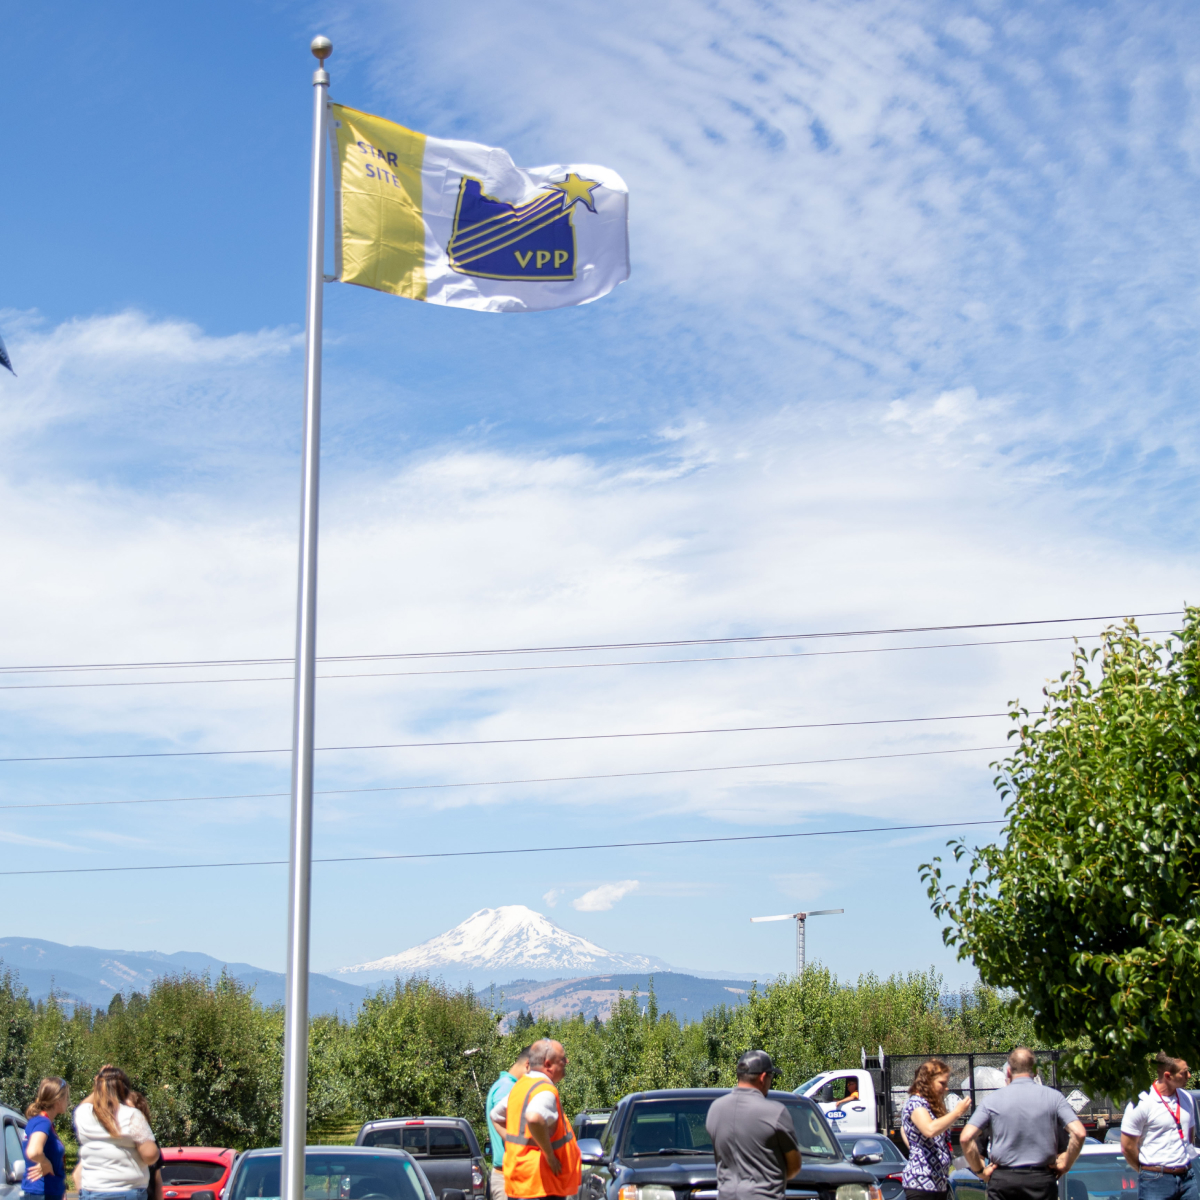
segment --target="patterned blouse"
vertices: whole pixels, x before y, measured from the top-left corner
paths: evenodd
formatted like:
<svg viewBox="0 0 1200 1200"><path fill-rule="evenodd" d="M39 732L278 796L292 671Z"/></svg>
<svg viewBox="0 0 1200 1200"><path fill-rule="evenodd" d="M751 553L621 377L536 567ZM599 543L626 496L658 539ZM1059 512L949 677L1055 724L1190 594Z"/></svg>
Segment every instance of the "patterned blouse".
<svg viewBox="0 0 1200 1200"><path fill-rule="evenodd" d="M913 1109L924 1108L932 1119L936 1119L928 1100L918 1095L911 1095L905 1104L902 1115L902 1128L910 1149L910 1155L902 1177L902 1184L905 1189L945 1194L948 1188L948 1171L952 1159L949 1130L933 1138L926 1137L920 1133L912 1119Z"/></svg>

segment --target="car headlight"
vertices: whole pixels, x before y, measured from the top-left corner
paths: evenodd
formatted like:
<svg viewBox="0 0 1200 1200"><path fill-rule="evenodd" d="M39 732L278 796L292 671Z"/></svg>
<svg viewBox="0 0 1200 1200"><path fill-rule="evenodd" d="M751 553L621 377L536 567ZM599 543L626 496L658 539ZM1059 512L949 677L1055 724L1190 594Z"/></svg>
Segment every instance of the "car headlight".
<svg viewBox="0 0 1200 1200"><path fill-rule="evenodd" d="M624 1185L619 1190L619 1200L675 1200L675 1192L670 1186L657 1184L647 1185ZM865 1195L861 1200L866 1200Z"/></svg>
<svg viewBox="0 0 1200 1200"><path fill-rule="evenodd" d="M848 1183L837 1186L835 1195L837 1200L878 1200L879 1193L877 1188L859 1183Z"/></svg>

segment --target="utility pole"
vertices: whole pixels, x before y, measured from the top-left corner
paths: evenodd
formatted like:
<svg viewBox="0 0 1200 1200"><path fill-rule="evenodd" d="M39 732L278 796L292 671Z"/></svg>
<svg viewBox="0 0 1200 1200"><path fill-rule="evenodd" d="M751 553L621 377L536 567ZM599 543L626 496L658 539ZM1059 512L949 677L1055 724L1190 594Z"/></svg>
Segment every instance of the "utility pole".
<svg viewBox="0 0 1200 1200"><path fill-rule="evenodd" d="M825 915L837 915L845 913L843 908L834 910L820 910L751 918L754 923L794 919L796 923L796 974L798 978L803 974L805 967L805 957L806 921L809 917Z"/></svg>

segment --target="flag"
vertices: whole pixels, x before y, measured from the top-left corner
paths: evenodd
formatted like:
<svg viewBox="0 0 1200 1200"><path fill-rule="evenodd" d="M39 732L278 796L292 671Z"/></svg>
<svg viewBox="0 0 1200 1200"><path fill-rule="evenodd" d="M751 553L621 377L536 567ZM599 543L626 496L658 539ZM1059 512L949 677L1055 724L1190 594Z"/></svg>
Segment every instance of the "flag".
<svg viewBox="0 0 1200 1200"><path fill-rule="evenodd" d="M515 312L541 310L587 303L605 295L628 277L627 186L615 171L586 163L519 169L505 151L478 144L426 136L376 116L331 103L331 139L335 165L335 279L423 301L486 311Z"/></svg>
<svg viewBox="0 0 1200 1200"><path fill-rule="evenodd" d="M0 340L0 365L8 369L11 373L16 374L6 347L1 337Z"/></svg>

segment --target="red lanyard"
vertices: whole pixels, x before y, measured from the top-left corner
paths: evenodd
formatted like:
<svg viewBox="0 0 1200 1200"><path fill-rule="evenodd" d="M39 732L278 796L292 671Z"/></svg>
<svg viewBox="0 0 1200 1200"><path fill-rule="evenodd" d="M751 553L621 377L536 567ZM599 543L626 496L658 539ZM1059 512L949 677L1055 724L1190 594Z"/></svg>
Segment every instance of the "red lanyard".
<svg viewBox="0 0 1200 1200"><path fill-rule="evenodd" d="M1180 1119L1181 1103L1177 1097L1175 1103L1175 1109L1173 1112L1167 1101L1162 1095L1155 1082L1152 1086L1160 1101L1171 1117L1176 1125L1181 1141L1185 1141Z"/></svg>

